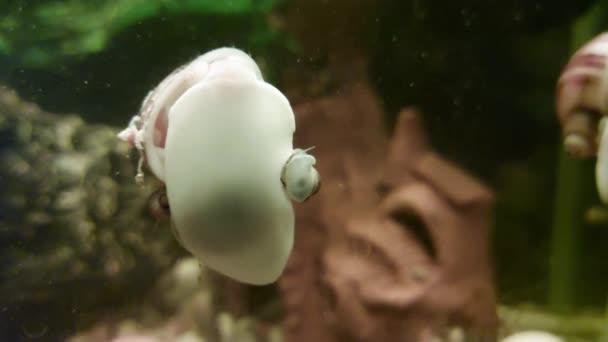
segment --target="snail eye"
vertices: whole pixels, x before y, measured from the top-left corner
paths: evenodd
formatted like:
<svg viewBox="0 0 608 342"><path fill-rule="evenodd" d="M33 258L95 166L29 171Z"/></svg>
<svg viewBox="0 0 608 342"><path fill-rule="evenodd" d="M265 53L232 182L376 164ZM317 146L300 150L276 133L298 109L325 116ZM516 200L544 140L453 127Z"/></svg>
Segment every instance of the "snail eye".
<svg viewBox="0 0 608 342"><path fill-rule="evenodd" d="M169 219L171 215L169 203L165 188L163 187L155 192L151 195L148 201L148 208L151 216L158 220L164 220Z"/></svg>

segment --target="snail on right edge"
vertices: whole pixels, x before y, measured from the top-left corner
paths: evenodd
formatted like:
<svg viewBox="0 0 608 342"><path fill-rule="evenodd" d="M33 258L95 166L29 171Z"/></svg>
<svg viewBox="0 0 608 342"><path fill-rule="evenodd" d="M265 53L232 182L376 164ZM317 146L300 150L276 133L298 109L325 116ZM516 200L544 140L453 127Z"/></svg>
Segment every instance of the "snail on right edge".
<svg viewBox="0 0 608 342"><path fill-rule="evenodd" d="M566 66L559 79L557 86L557 97L556 106L562 128L564 147L571 154L578 157L588 157L597 156L596 171L596 183L600 197L604 203L608 203L608 131L604 129L605 118L608 114L608 32L599 35L586 44L575 53Z"/></svg>

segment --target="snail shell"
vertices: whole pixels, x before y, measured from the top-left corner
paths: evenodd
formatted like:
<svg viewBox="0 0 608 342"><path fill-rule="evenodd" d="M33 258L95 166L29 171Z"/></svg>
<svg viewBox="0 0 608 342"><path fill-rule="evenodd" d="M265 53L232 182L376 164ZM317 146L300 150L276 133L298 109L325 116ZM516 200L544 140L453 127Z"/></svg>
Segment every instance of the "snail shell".
<svg viewBox="0 0 608 342"><path fill-rule="evenodd" d="M257 65L245 52L232 48L222 48L206 53L171 74L149 93L143 103L141 111L118 136L138 149L154 175L165 183L167 201L160 208L171 215L172 227L180 244L210 268L241 282L258 285L274 282L282 273L293 245L295 217L290 198L305 200L318 189L318 174L314 168L315 159L302 150L294 150L292 144L295 122L294 114L286 97L277 89L264 81ZM140 168L139 179L144 176Z"/></svg>
<svg viewBox="0 0 608 342"><path fill-rule="evenodd" d="M559 79L557 87L557 98L556 105L559 118L562 125L564 143L566 150L576 156L587 157L595 155L598 146L597 137L597 129L600 118L608 113L608 96L607 92L608 78L608 33L604 33L589 42L576 52L566 66Z"/></svg>
<svg viewBox="0 0 608 342"><path fill-rule="evenodd" d="M281 180L289 197L296 202L303 202L319 191L320 187L320 177L314 166L316 163L316 159L311 155L306 152L311 149L304 150L300 149L295 149L294 152L288 160L283 169L281 177Z"/></svg>
<svg viewBox="0 0 608 342"><path fill-rule="evenodd" d="M608 203L608 133L605 127L605 117L608 113L608 33L603 33L586 44L576 52L567 65L558 82L557 103L557 109L563 132L565 149L570 153L576 156L583 157L597 156L596 171L596 184L600 197L604 203Z"/></svg>

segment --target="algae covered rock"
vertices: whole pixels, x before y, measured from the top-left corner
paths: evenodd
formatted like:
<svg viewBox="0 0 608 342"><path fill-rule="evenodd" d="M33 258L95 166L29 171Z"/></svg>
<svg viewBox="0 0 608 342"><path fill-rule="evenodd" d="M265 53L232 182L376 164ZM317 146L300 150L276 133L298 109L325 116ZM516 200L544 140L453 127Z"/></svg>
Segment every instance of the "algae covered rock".
<svg viewBox="0 0 608 342"><path fill-rule="evenodd" d="M35 105L21 101L14 93L6 89L0 89L0 257L3 262L0 266L0 302L2 321L6 323L0 326L0 340L15 340L15 334L30 335L34 332L44 332L50 336L86 323L87 315L93 315L98 308L136 298L161 271L169 266L181 252L167 227L152 220L147 211L148 196L156 185L137 186L133 180L136 164L128 153L128 147L116 138L116 129L107 126L88 124L75 115L60 116L43 112Z"/></svg>

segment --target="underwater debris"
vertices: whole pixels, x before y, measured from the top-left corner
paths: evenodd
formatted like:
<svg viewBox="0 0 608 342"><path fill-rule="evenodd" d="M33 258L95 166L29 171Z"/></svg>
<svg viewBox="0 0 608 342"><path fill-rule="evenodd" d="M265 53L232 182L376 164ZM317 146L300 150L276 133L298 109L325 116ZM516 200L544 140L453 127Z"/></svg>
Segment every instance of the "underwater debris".
<svg viewBox="0 0 608 342"><path fill-rule="evenodd" d="M339 95L304 103L295 108L299 129L295 137L297 144L309 144L314 140L317 147L315 154L320 162L319 170L324 176L324 190L317 201L299 207L297 224L301 226L286 271L279 283L286 311L284 325L286 341L412 341L444 335L454 326L460 326L471 336L483 336L489 341L495 340L498 324L488 242L488 230L493 202L493 194L467 174L429 150L424 139L424 134L414 110L404 110L400 115L396 131L388 147L382 127L383 114L377 99L368 86L361 84L343 88Z"/></svg>

